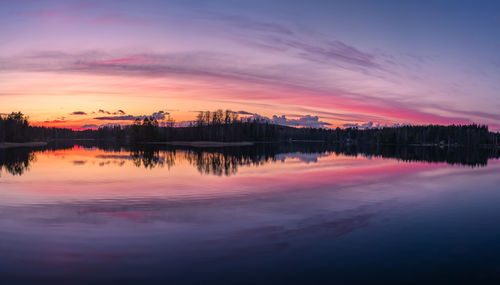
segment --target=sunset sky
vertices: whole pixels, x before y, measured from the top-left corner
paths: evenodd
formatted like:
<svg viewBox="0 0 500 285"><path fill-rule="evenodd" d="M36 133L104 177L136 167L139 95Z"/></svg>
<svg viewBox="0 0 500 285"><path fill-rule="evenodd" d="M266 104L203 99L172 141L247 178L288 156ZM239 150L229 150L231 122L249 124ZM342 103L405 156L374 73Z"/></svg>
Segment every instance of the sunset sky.
<svg viewBox="0 0 500 285"><path fill-rule="evenodd" d="M194 1L10 1L0 0L0 114L18 111L26 113L34 124L73 128L96 127L112 123L129 124L138 116L153 114L160 119L169 112L177 122L193 120L198 110L230 109L247 115L256 114L270 118L279 123L300 126L330 127L367 126L402 124L428 124L477 123L488 124L492 130L500 130L500 1L396 1Z"/></svg>

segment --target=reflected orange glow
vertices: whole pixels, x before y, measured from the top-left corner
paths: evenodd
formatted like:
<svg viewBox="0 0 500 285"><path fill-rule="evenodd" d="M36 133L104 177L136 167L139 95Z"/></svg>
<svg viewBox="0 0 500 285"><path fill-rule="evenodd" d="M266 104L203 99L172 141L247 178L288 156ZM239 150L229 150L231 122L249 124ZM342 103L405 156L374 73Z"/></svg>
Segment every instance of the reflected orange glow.
<svg viewBox="0 0 500 285"><path fill-rule="evenodd" d="M251 193L282 191L293 191L300 188L310 188L311 190L329 185L329 187L345 187L352 183L360 184L381 183L385 180L398 179L437 169L446 167L445 163L402 163L392 159L354 157L331 153L317 157L316 162L308 163L296 157L285 157L256 166L239 166L236 175L228 177L224 176L202 175L194 164L189 153L184 151L176 151L173 157L168 157L172 162L171 166L165 165L154 168L137 167L129 151L111 152L95 148L91 149L75 146L71 149L41 152L36 154L36 162L27 176L15 177L3 175L2 182L6 186L2 193L29 200L76 199L99 199L127 197L154 197L169 198L239 195L245 195ZM170 153L160 152L158 157L165 160Z"/></svg>

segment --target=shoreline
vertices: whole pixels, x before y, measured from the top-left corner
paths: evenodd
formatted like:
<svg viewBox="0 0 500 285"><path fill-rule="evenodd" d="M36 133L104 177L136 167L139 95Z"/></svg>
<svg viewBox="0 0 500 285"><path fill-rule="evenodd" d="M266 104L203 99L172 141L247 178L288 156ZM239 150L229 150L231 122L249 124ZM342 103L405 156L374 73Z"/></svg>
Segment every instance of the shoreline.
<svg viewBox="0 0 500 285"><path fill-rule="evenodd" d="M170 142L150 142L147 144L160 144L165 145L180 146L201 147L225 147L246 146L251 146L255 144L252 142L227 142L205 141L172 141Z"/></svg>
<svg viewBox="0 0 500 285"><path fill-rule="evenodd" d="M0 143L0 149L8 148L23 147L31 147L46 146L47 144L47 142L26 142L22 143L10 142L4 142Z"/></svg>

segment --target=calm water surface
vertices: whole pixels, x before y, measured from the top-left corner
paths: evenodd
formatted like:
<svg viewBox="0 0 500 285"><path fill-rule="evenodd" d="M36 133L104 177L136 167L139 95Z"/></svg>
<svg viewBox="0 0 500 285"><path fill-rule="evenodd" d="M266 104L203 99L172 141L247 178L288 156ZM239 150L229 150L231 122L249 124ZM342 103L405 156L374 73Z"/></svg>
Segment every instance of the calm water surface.
<svg viewBox="0 0 500 285"><path fill-rule="evenodd" d="M240 154L233 152L179 150L139 151L120 149L107 150L75 146L71 148L33 151L3 150L4 164L0 173L0 275L5 284L26 283L96 284L100 282L178 284L300 283L304 284L415 283L497 283L500 279L500 160L490 159L478 166L419 161L407 162L398 159L346 154L324 151L262 153Z"/></svg>

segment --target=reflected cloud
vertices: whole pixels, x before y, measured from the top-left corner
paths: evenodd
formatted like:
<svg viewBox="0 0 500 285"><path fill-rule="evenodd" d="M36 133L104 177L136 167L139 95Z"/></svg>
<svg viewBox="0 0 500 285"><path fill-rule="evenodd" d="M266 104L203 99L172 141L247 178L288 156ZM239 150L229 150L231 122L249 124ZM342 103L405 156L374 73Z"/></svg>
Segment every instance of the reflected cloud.
<svg viewBox="0 0 500 285"><path fill-rule="evenodd" d="M324 157L326 157L330 154L326 153L303 153L297 152L297 153L277 154L276 159L281 161L283 162L287 159L297 159L302 162L307 163L317 163L319 158Z"/></svg>

